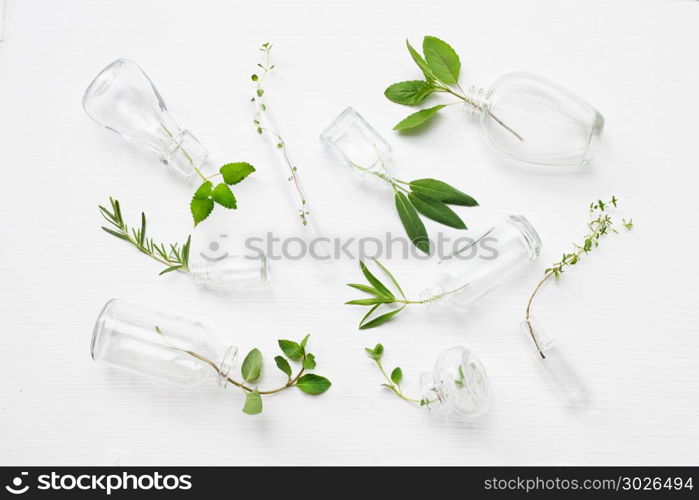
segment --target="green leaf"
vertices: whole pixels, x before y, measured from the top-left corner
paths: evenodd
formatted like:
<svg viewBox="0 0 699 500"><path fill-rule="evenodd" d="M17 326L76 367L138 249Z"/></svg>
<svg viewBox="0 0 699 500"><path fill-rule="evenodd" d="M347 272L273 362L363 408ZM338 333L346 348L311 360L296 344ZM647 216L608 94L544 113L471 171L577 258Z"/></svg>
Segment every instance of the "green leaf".
<svg viewBox="0 0 699 500"><path fill-rule="evenodd" d="M403 306L388 313L382 315L366 323L360 323L359 329L364 330L380 326L381 325L388 321L404 309L407 305L403 305Z"/></svg>
<svg viewBox="0 0 699 500"><path fill-rule="evenodd" d="M260 377L262 366L262 355L259 349L255 348L248 353L243 362L241 368L241 373L244 380L248 382L252 382L256 380Z"/></svg>
<svg viewBox="0 0 699 500"><path fill-rule="evenodd" d="M401 131L416 127L423 124L433 118L439 110L445 107L445 105L438 105L431 108L424 109L410 115L401 121L393 127L393 130Z"/></svg>
<svg viewBox="0 0 699 500"><path fill-rule="evenodd" d="M371 315L375 310L381 306L381 304L374 304L362 318L359 323L360 328L361 326L367 318L371 316Z"/></svg>
<svg viewBox="0 0 699 500"><path fill-rule="evenodd" d="M309 353L306 356L302 362L302 367L307 370L312 370L316 368L316 363L314 355Z"/></svg>
<svg viewBox="0 0 699 500"><path fill-rule="evenodd" d="M304 349L297 343L293 341L289 340L278 340L279 347L286 356L293 361L298 361L303 357Z"/></svg>
<svg viewBox="0 0 699 500"><path fill-rule="evenodd" d="M195 191L194 196L195 199L203 199L208 198L211 194L213 187L212 181L206 181L200 185L198 189Z"/></svg>
<svg viewBox="0 0 699 500"><path fill-rule="evenodd" d="M408 105L417 105L424 101L428 96L434 92L434 88L429 82L420 80L407 81L396 83L390 86L385 90L384 95L391 101L399 104Z"/></svg>
<svg viewBox="0 0 699 500"><path fill-rule="evenodd" d="M430 253L430 245L427 233L424 225L420 219L415 209L410 203L407 197L401 192L395 193L395 202L397 211L407 234L415 246L426 254Z"/></svg>
<svg viewBox="0 0 699 500"><path fill-rule="evenodd" d="M370 272L366 266L363 261L360 261L360 268L368 281L372 285L381 292L381 295L394 299L394 295L389 291L387 287Z"/></svg>
<svg viewBox="0 0 699 500"><path fill-rule="evenodd" d="M381 359L384 349L382 345L383 344L377 343L375 347L373 349L371 348L365 348L365 350L368 356L373 359L377 361Z"/></svg>
<svg viewBox="0 0 699 500"><path fill-rule="evenodd" d="M444 182L437 180L428 178L415 180L409 183L411 190L415 193L423 193L447 204L465 206L478 206L478 202L470 196Z"/></svg>
<svg viewBox="0 0 699 500"><path fill-rule="evenodd" d="M423 40L423 50L427 64L435 76L444 83L449 84L456 84L458 80L461 64L458 55L450 45L436 37L430 36L426 36Z"/></svg>
<svg viewBox="0 0 699 500"><path fill-rule="evenodd" d="M376 289L370 286L365 285L361 284L347 284L347 286L349 286L369 294L379 297L383 297L383 295Z"/></svg>
<svg viewBox="0 0 699 500"><path fill-rule="evenodd" d="M212 197L215 202L227 208L232 209L236 209L237 207L236 199L234 195L228 185L224 183L219 183L214 189L212 193Z"/></svg>
<svg viewBox="0 0 699 500"><path fill-rule="evenodd" d="M373 259L374 261L391 280L392 282L403 298L407 298L406 297L402 289L393 275L378 259L374 258Z"/></svg>
<svg viewBox="0 0 699 500"><path fill-rule="evenodd" d="M422 71L428 81L436 79L434 74L429 66L423 58L412 46L406 38L406 45L411 56L414 61L417 65Z"/></svg>
<svg viewBox="0 0 699 500"><path fill-rule="evenodd" d="M408 198L418 212L431 219L442 224L458 229L466 229L466 225L455 212L442 202L424 193L409 193Z"/></svg>
<svg viewBox="0 0 699 500"><path fill-rule="evenodd" d="M314 374L305 374L297 380L296 386L305 393L314 395L321 394L328 390L332 384L327 378Z"/></svg>
<svg viewBox="0 0 699 500"><path fill-rule="evenodd" d="M308 341L310 337L310 334L307 334L302 340L300 343L300 347L304 350L307 345Z"/></svg>
<svg viewBox="0 0 699 500"><path fill-rule="evenodd" d="M345 305L357 305L366 306L378 304L388 303L392 303L395 299L388 298L384 297L375 297L373 298L357 299L345 302Z"/></svg>
<svg viewBox="0 0 699 500"><path fill-rule="evenodd" d="M210 198L197 199L195 196L190 203L190 208L194 221L195 226L197 225L208 217L212 211L214 207L214 201Z"/></svg>
<svg viewBox="0 0 699 500"><path fill-rule="evenodd" d="M397 385L400 384L401 381L403 377L402 371L400 367L396 367L391 373L390 377L393 383Z"/></svg>
<svg viewBox="0 0 699 500"><path fill-rule="evenodd" d="M170 272L175 271L179 269L181 269L184 267L181 265L176 265L168 267L159 273L159 275L163 275Z"/></svg>
<svg viewBox="0 0 699 500"><path fill-rule="evenodd" d="M113 230L103 226L101 228L106 232L118 238L129 241L129 237L126 235Z"/></svg>
<svg viewBox="0 0 699 500"><path fill-rule="evenodd" d="M283 372L290 378L292 375L292 370L290 365L286 359L282 356L276 356L274 359L277 367Z"/></svg>
<svg viewBox="0 0 699 500"><path fill-rule="evenodd" d="M252 415L261 414L263 407L262 400L261 396L256 389L251 392L247 393L245 403L242 411L248 415Z"/></svg>
<svg viewBox="0 0 699 500"><path fill-rule="evenodd" d="M239 183L249 175L255 171L255 168L250 164L246 162L236 162L234 163L229 163L222 166L219 170L223 177L225 183L230 185Z"/></svg>

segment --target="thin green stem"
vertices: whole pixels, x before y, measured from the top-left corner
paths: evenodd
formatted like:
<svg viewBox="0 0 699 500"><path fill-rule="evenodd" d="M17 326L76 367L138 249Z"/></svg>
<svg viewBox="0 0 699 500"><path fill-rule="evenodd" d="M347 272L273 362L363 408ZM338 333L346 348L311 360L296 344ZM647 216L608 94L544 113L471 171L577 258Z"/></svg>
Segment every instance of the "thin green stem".
<svg viewBox="0 0 699 500"><path fill-rule="evenodd" d="M406 401L411 403L421 405L421 400L408 397L403 394L398 384L394 384L384 369L380 359L376 359L375 361L379 369L387 382L387 388L390 388L395 395Z"/></svg>

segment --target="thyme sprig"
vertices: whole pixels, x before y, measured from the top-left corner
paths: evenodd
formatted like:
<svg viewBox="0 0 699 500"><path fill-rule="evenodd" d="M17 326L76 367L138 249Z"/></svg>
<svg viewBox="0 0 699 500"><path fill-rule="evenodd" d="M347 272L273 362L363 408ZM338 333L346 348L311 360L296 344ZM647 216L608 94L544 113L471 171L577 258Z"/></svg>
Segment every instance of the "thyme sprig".
<svg viewBox="0 0 699 500"><path fill-rule="evenodd" d="M102 226L103 230L111 235L128 242L143 253L167 267L158 274L162 275L174 271L189 272L189 254L191 243L191 234L187 239L185 243L181 245L177 243L169 244L158 243L152 238L147 237L146 230L147 226L145 213L141 212L141 227L129 227L124 220L119 201L110 196L111 211L100 204L99 209L102 215L113 228Z"/></svg>
<svg viewBox="0 0 699 500"><path fill-rule="evenodd" d="M593 249L598 247L601 238L611 233L618 234L617 230L614 226L614 222L609 212L609 208L617 208L619 200L614 196L609 201L605 202L601 199L591 203L589 207L589 219L587 223L587 233L583 238L581 243L574 243L572 252L563 254L560 260L544 271L544 276L538 283L529 298L525 311L525 320L532 338L542 358L545 358L530 322L532 302L544 284L552 278L558 280L569 267L575 265ZM634 227L632 219L621 219L621 224L626 230L630 230Z"/></svg>
<svg viewBox="0 0 699 500"><path fill-rule="evenodd" d="M269 113L268 107L262 98L265 93L264 83L268 75L276 67L271 62L271 54L272 44L265 42L259 49L264 55L264 60L256 65L263 71L251 75L252 81L256 84L255 95L250 99L255 107L253 118L253 123L258 134L269 134L274 140L277 148L281 150L284 161L289 172L287 181L293 184L296 195L298 206L296 210L299 217L304 226L308 225L310 214L307 200L301 187L298 175L298 166L292 162L288 153L286 142L280 132L269 127L265 116Z"/></svg>

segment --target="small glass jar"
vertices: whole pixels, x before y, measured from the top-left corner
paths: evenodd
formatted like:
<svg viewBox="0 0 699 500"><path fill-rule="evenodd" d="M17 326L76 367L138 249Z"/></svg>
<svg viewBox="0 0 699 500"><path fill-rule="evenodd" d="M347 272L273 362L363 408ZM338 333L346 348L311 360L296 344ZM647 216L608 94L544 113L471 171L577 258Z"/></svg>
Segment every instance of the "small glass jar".
<svg viewBox="0 0 699 500"><path fill-rule="evenodd" d="M82 102L85 112L98 124L118 134L126 140L142 145L157 153L162 164L171 167L179 174L189 179L198 170L203 171L209 151L187 130L182 130L170 115L161 95L144 71L134 62L124 59L120 59L113 62L101 71L85 91Z"/></svg>
<svg viewBox="0 0 699 500"><path fill-rule="evenodd" d="M489 381L486 371L478 357L467 348L458 346L449 349L441 354L436 361L432 373L426 372L421 375L420 380L422 391L422 405L441 418L469 420L480 416L487 412L491 402L491 393Z"/></svg>
<svg viewBox="0 0 699 500"><path fill-rule="evenodd" d="M537 363L542 369L560 396L568 405L579 406L589 400L590 391L572 366L557 340L547 334L545 329L535 317L531 317L521 323L520 328L523 334L528 338L535 349Z"/></svg>
<svg viewBox="0 0 699 500"><path fill-rule="evenodd" d="M239 255L230 255L217 259L198 258L189 263L189 270L194 281L199 285L216 290L225 291L267 287L270 283L270 263L265 254L255 258Z"/></svg>
<svg viewBox="0 0 699 500"><path fill-rule="evenodd" d="M185 388L194 387L213 382L222 387L226 386L237 355L237 347L231 345L226 347L219 343L209 328L199 322L171 314L163 313L118 299L112 299L103 308L96 322L91 341L91 355L94 360L107 365L171 385Z"/></svg>
<svg viewBox="0 0 699 500"><path fill-rule="evenodd" d="M582 166L589 162L604 125L604 118L594 107L568 90L541 76L524 72L516 72L505 75L499 79L487 90L472 87L468 88L466 109L478 116L483 133L495 148L520 161L544 165L569 165Z"/></svg>
<svg viewBox="0 0 699 500"><path fill-rule="evenodd" d="M465 307L487 294L524 265L535 261L540 253L542 245L539 235L527 219L520 215L510 215L447 257L441 260L438 266L438 278L435 285L422 292L421 299L430 304L450 303L459 306Z"/></svg>

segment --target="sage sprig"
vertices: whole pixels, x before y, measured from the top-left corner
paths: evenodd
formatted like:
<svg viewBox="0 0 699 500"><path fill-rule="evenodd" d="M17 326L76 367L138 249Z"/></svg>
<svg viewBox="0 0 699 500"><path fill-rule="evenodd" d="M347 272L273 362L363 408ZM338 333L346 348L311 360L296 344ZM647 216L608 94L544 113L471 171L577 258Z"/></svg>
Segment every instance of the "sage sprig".
<svg viewBox="0 0 699 500"><path fill-rule="evenodd" d="M474 198L444 182L432 178L420 179L407 182L395 178L388 174L385 166L380 165L378 169L369 169L353 163L354 167L361 171L375 176L390 185L394 192L394 203L401 222L410 240L418 249L426 254L430 254L430 240L424 224L419 215L421 215L441 224L458 229L467 229L466 223L447 205L452 205L472 207L479 205Z"/></svg>
<svg viewBox="0 0 699 500"><path fill-rule="evenodd" d="M385 90L384 95L393 102L409 106L416 106L421 104L434 93L445 93L457 98L457 101L426 108L409 115L394 126L394 130L401 131L419 127L437 116L438 112L449 105L458 104L466 104L477 110L486 112L499 124L520 140L524 140L522 136L509 127L499 119L488 109L483 108L481 104L473 100L464 90L459 83L461 64L460 58L456 52L449 44L434 36L424 36L422 46L424 57L406 40L407 49L411 57L423 74L425 80L414 80L404 81L392 84Z"/></svg>
<svg viewBox="0 0 699 500"><path fill-rule="evenodd" d="M140 251L167 267L160 272L160 275L175 271L189 272L189 254L191 243L191 235L187 237L186 242L181 245L177 243L166 245L162 243L156 243L154 239L148 237L146 232L147 226L145 212L141 213L141 226L132 228L125 223L119 201L110 197L111 210L103 206L99 206L100 213L107 221L111 227L102 226L103 230L109 234L130 243Z"/></svg>
<svg viewBox="0 0 699 500"><path fill-rule="evenodd" d="M573 243L573 250L569 253L564 253L559 261L555 262L552 266L544 271L544 277L539 281L529 299L525 311L525 320L532 338L537 347L542 358L546 358L539 345L530 322L532 304L535 297L545 283L553 277L557 281L568 268L579 263L583 257L599 246L600 239L611 233L618 234L609 210L618 206L618 199L613 195L610 200L605 202L600 199L590 204L589 209L589 219L587 223L587 232L580 243ZM632 220L621 219L621 224L626 230L630 230L634 227Z"/></svg>

